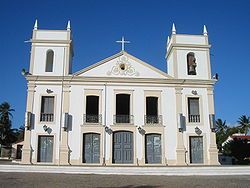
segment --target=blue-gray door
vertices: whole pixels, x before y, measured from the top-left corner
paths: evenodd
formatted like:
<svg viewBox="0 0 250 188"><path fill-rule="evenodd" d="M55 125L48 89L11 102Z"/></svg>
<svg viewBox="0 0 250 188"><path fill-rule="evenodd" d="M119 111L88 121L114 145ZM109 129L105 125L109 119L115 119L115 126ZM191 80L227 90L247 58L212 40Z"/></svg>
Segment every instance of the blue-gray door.
<svg viewBox="0 0 250 188"><path fill-rule="evenodd" d="M53 136L39 136L38 139L38 156L37 161L40 162L52 162L53 158Z"/></svg>
<svg viewBox="0 0 250 188"><path fill-rule="evenodd" d="M161 163L161 157L162 159L161 152L161 135L157 134L149 134L145 135L145 141L146 145L145 146L145 162L151 164L157 163Z"/></svg>
<svg viewBox="0 0 250 188"><path fill-rule="evenodd" d="M95 133L86 133L88 134L83 134L83 163L99 163L100 161L100 135Z"/></svg>
<svg viewBox="0 0 250 188"><path fill-rule="evenodd" d="M203 163L203 137L201 136L192 136L194 137L190 137L190 163Z"/></svg>
<svg viewBox="0 0 250 188"><path fill-rule="evenodd" d="M134 163L133 162L133 133L123 131L125 132L115 132L113 135L113 163L124 164Z"/></svg>

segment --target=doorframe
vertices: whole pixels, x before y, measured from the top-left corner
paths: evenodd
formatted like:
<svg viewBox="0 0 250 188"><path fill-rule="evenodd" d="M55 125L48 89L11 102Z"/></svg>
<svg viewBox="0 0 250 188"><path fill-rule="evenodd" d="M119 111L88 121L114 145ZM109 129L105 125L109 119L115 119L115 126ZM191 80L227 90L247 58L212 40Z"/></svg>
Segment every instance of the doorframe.
<svg viewBox="0 0 250 188"><path fill-rule="evenodd" d="M160 165L160 166L165 165L167 165L166 155L165 151L167 146L165 143L165 137L164 126L143 126L143 128L146 132L146 134L144 135L142 135L142 158L141 165L145 165L149 166L151 165L155 166ZM146 155L145 151L146 147L145 136L147 134L160 134L161 136L161 146L162 152L161 163L155 164L150 164L146 163Z"/></svg>
<svg viewBox="0 0 250 188"><path fill-rule="evenodd" d="M198 135L194 133L190 133L186 134L186 142L187 140L186 151L187 151L186 158L187 161L186 161L188 165L204 165L208 164L208 157L207 153L208 155L207 148L207 142L206 133L201 133L203 134ZM191 163L190 160L190 137L199 137L199 136L203 138L203 163Z"/></svg>
<svg viewBox="0 0 250 188"><path fill-rule="evenodd" d="M103 148L106 147L102 144L104 144L104 137L103 130L104 128L102 126L98 125L88 125L90 126L83 125L85 126L81 126L80 137L80 141L79 148L80 154L78 161L72 160L70 161L74 164L79 165L102 165L103 163ZM82 163L83 159L83 134L87 134L85 133L96 133L100 135L100 163Z"/></svg>

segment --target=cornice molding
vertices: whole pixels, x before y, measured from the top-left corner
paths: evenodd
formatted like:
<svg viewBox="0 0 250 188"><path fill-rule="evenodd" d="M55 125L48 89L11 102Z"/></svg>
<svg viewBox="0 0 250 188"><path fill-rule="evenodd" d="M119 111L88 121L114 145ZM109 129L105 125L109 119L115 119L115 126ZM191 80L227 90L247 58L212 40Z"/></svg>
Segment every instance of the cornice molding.
<svg viewBox="0 0 250 188"><path fill-rule="evenodd" d="M32 44L39 43L51 43L56 44L54 43L61 44L68 44L72 43L72 40L45 40L31 39L30 42L31 40Z"/></svg>
<svg viewBox="0 0 250 188"><path fill-rule="evenodd" d="M196 48L207 49L211 48L211 45L191 44L186 44L176 43L172 43L168 48L167 53L165 58L169 58L168 57L171 53L174 47L175 48L177 47L182 48Z"/></svg>
<svg viewBox="0 0 250 188"><path fill-rule="evenodd" d="M209 80L197 79L164 79L158 78L160 79L152 78L128 78L120 77L122 78L112 77L82 77L74 76L72 75L63 77L61 76L36 76L28 75L30 76L26 76L27 81L30 82L35 81L36 83L39 82L52 82L56 83L67 82L67 84L80 83L86 83L90 82L95 83L99 82L100 83L138 83L161 84L169 84L188 85L209 85L213 86L216 82L217 80L213 79Z"/></svg>

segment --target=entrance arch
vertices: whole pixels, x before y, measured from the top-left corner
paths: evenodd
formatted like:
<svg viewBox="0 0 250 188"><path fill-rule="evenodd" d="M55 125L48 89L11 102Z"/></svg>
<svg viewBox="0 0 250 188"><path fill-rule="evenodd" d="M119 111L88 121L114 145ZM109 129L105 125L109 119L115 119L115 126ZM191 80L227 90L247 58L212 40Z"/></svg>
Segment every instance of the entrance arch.
<svg viewBox="0 0 250 188"><path fill-rule="evenodd" d="M112 160L113 158L112 163L119 164L129 164L133 163L133 152L134 154L133 147L133 133L128 131L118 131L113 133L113 149L112 156L113 154Z"/></svg>

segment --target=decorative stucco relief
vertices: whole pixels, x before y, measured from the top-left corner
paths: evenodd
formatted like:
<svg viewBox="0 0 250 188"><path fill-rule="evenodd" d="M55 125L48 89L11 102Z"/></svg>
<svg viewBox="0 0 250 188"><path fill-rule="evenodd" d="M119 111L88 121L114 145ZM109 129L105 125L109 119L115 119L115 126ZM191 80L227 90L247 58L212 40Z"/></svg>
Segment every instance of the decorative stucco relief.
<svg viewBox="0 0 250 188"><path fill-rule="evenodd" d="M122 75L135 76L139 76L139 72L135 70L135 69L131 64L129 61L127 56L121 56L123 57L119 57L119 59L117 61L115 66L113 66L111 70L107 72L107 75Z"/></svg>

